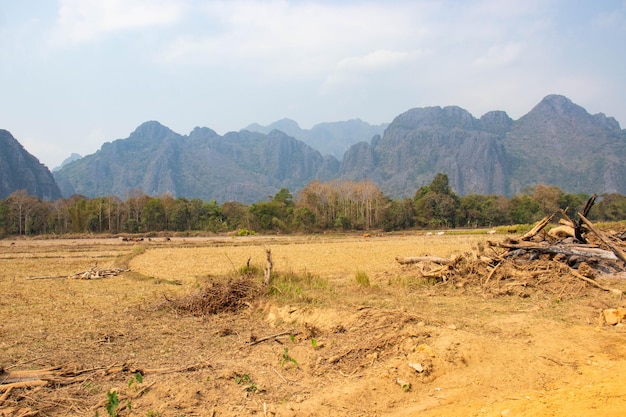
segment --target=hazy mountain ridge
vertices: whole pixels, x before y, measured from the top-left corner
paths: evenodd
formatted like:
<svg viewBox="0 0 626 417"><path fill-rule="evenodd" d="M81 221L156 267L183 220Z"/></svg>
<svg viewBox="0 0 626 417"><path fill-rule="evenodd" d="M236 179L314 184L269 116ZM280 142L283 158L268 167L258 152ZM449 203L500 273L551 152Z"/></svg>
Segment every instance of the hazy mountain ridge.
<svg viewBox="0 0 626 417"><path fill-rule="evenodd" d="M325 172L326 160L321 154L303 143L276 130L267 135L250 131L231 132L221 137L209 128L196 128L187 136L183 136L156 122L143 123L127 138L104 144L98 152L71 163L55 174L65 196L80 194L90 197L105 195L116 195L123 198L137 188L149 195L171 194L175 197L200 198L204 200L254 202L265 199L282 187L300 189L313 178L330 179L334 172Z"/></svg>
<svg viewBox="0 0 626 417"><path fill-rule="evenodd" d="M568 193L626 193L626 184L620 181L626 173L623 161L626 156L626 133L615 119L601 114L591 115L567 98L559 95L548 95L526 115L515 122L503 111L491 111L477 119L465 110L455 106L418 108L412 109L396 117L386 130L381 140L372 142L370 159L377 162L368 170L364 170L354 153L364 154L363 147L352 147L344 157L341 170L342 177L358 179L371 178L379 184L385 193L395 198L409 196L415 189L428 184L436 173L446 173L454 190L459 194L497 194L510 196L520 192L526 187L541 184L556 185Z"/></svg>
<svg viewBox="0 0 626 417"><path fill-rule="evenodd" d="M263 201L285 186L294 194L312 180L374 180L385 194L393 198L411 197L419 187L429 184L437 173L446 173L456 194L495 194L511 196L530 186L541 184L555 185L569 193L626 193L626 163L626 133L615 119L601 113L593 115L564 96L549 95L519 120L513 120L503 111L491 111L478 118L458 106L415 108L398 115L381 134L373 135L369 141L358 141L347 150L341 161L330 155L324 155L291 134L305 131L288 118L274 123L267 133L247 129L220 136L210 128L198 127L187 135L181 135L155 121L143 123L127 138L105 143L97 152L66 164L53 175L65 198L79 193L89 197L115 195L124 198L138 189L149 195L171 194L175 197L199 198L205 200L252 202ZM11 181L22 168L3 162L0 182L10 193L18 188ZM369 125L360 121L330 123L335 129ZM364 132L358 127L354 133L346 136L355 137ZM56 195L52 190L43 196L49 199ZM40 192L42 185L37 185L30 193ZM20 177L36 177L27 173ZM43 174L42 184L47 184Z"/></svg>
<svg viewBox="0 0 626 417"><path fill-rule="evenodd" d="M616 120L601 113L593 115L563 96L551 95L545 98L528 113L515 122L503 141L510 159L511 172L510 185L511 192L518 192L528 184L536 183L557 184L564 189L587 193L600 192L613 192L626 193L626 185L617 183L614 178L624 178L626 171L623 161L626 156L626 132L622 130Z"/></svg>
<svg viewBox="0 0 626 417"><path fill-rule="evenodd" d="M375 135L382 135L388 124L372 125L359 119L354 119L346 121L331 122L327 122L316 124L310 129L302 129L295 121L285 118L272 123L267 126L263 126L256 123L250 125L244 129L267 134L274 130L279 130L290 136L303 142L317 150L323 155L331 155L341 161L346 151L353 145L359 142L369 142Z"/></svg>
<svg viewBox="0 0 626 417"><path fill-rule="evenodd" d="M370 159L375 161L372 171L364 171L358 163L359 158L350 154L357 151L363 153L364 149L353 147L346 154L341 170L343 176L355 179L371 178L379 184L385 193L395 198L409 196L420 186L427 185L438 172L446 173L453 188L460 194L476 193L481 194L498 193L507 195L505 152L498 140L502 136L491 132L494 128L484 129L480 120L476 119L467 111L455 106L448 107L433 107L412 109L398 116L389 126L381 139L372 142ZM360 171L359 175L354 175L355 170Z"/></svg>
<svg viewBox="0 0 626 417"><path fill-rule="evenodd" d="M61 192L48 168L44 165L40 163L38 159L26 151L22 145L15 139L9 131L0 129L0 198L6 199L13 192L24 189L31 195L47 200L55 200L61 197Z"/></svg>

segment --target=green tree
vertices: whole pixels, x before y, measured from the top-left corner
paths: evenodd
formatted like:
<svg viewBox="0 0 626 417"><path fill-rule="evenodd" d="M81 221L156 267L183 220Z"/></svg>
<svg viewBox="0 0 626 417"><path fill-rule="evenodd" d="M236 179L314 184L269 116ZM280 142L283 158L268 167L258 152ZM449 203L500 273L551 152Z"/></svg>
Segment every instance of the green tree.
<svg viewBox="0 0 626 417"><path fill-rule="evenodd" d="M175 200L175 204L171 210L170 215L170 225L172 230L179 231L191 230L191 213L189 209L189 200L183 198L179 198Z"/></svg>
<svg viewBox="0 0 626 417"><path fill-rule="evenodd" d="M405 230L414 227L415 223L415 209L413 199L407 198L401 201L388 200L386 207L382 216L382 226L384 231Z"/></svg>
<svg viewBox="0 0 626 417"><path fill-rule="evenodd" d="M243 228L248 229L252 229L253 227L251 223L251 217L248 206L239 202L225 202L221 207L221 212L224 217L225 227L229 230L234 230Z"/></svg>
<svg viewBox="0 0 626 417"><path fill-rule="evenodd" d="M294 211L293 221L293 225L295 229L305 232L310 232L314 230L316 223L316 219L315 215L309 208L305 207L297 207Z"/></svg>
<svg viewBox="0 0 626 417"><path fill-rule="evenodd" d="M512 198L510 202L510 216L513 223L520 224L526 224L535 222L539 220L544 216L542 208L538 202L529 195L517 195Z"/></svg>
<svg viewBox="0 0 626 417"><path fill-rule="evenodd" d="M249 210L252 216L253 223L258 230L272 230L284 232L289 231L289 226L292 222L294 204L292 200L292 196L288 189L282 188L270 201L260 202L252 205Z"/></svg>
<svg viewBox="0 0 626 417"><path fill-rule="evenodd" d="M143 231L163 231L166 227L166 219L165 208L160 198L151 198L143 207L141 215L141 225Z"/></svg>
<svg viewBox="0 0 626 417"><path fill-rule="evenodd" d="M594 220L607 221L618 221L626 219L626 197L616 193L603 195L591 210L592 216L591 216Z"/></svg>
<svg viewBox="0 0 626 417"><path fill-rule="evenodd" d="M456 214L459 207L459 199L451 189L448 183L448 178L446 174L437 174L429 186L422 187L417 191L414 199L417 216L416 224L421 226L438 227L456 227Z"/></svg>

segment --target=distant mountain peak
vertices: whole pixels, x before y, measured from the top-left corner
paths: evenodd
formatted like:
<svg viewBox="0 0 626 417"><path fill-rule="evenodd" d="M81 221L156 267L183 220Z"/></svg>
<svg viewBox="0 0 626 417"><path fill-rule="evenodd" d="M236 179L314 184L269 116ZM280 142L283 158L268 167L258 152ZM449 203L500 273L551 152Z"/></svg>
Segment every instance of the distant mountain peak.
<svg viewBox="0 0 626 417"><path fill-rule="evenodd" d="M59 170L68 164L77 160L81 159L82 157L81 155L76 153L72 153L71 155L64 160L63 161L60 166L56 167L51 172L55 172Z"/></svg>
<svg viewBox="0 0 626 417"><path fill-rule="evenodd" d="M157 121L148 121L143 123L139 126L131 133L130 137L150 137L154 139L161 139L164 137L174 133L172 130Z"/></svg>
<svg viewBox="0 0 626 417"><path fill-rule="evenodd" d="M537 113L541 113L543 117L555 115L561 117L568 116L589 116L588 112L580 106L574 103L568 98L564 96L555 94L552 94L547 96L528 113L530 114Z"/></svg>
<svg viewBox="0 0 626 417"><path fill-rule="evenodd" d="M447 106L445 107L436 106L432 107L413 108L396 117L390 126L398 126L403 128L414 129L430 126L434 126L450 128L471 128L476 124L476 119L466 110L457 106Z"/></svg>
<svg viewBox="0 0 626 417"><path fill-rule="evenodd" d="M22 145L15 139L9 131L0 129L0 198L5 198L15 191L23 189L27 191L30 195L36 196L45 200L55 200L61 197L61 192L52 174L45 165L41 164L38 159L26 151Z"/></svg>

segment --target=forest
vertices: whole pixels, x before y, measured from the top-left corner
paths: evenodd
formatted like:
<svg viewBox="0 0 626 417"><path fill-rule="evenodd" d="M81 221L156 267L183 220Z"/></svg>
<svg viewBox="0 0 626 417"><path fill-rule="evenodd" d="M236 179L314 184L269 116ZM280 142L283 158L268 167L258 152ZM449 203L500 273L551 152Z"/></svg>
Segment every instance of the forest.
<svg viewBox="0 0 626 417"><path fill-rule="evenodd" d="M572 216L583 207L590 196L585 194L569 194L554 186L539 184L510 198L497 195L473 195L457 196L450 186L447 175L439 173L431 183L416 190L413 198L395 200L385 196L373 181L340 181L322 182L315 180L309 183L295 196L286 187L266 200L248 205L236 202L203 201L199 199L175 198L170 195L149 196L138 190L130 194L124 200L113 196L92 198L76 195L66 199L47 201L31 196L24 190L16 191L0 202L0 237L26 235L113 234L142 234L146 235L232 232L237 235L261 233L319 233L327 231L364 231L379 230L387 232L414 229L489 228L506 225L529 224L562 209ZM626 219L626 197L619 194L604 194L599 196L588 217L595 221L618 221Z"/></svg>

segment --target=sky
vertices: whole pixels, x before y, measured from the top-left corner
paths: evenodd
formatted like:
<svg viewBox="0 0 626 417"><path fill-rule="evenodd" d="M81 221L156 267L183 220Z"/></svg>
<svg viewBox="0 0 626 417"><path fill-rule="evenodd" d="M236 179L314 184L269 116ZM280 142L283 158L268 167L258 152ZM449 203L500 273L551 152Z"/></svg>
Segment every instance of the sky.
<svg viewBox="0 0 626 417"><path fill-rule="evenodd" d="M374 0L370 1L342 0L229 0L0 0L0 129L6 129L32 154L52 170L72 153L94 154L103 143L128 137L142 122L156 120L183 136L198 126L211 128L221 135L257 123L267 125L283 118L293 119L305 130L318 123L360 119L372 124L387 123L413 107L458 105L478 117L491 110L504 110L514 119L519 119L549 94L563 94L592 114L601 112L626 125L626 0Z"/></svg>

